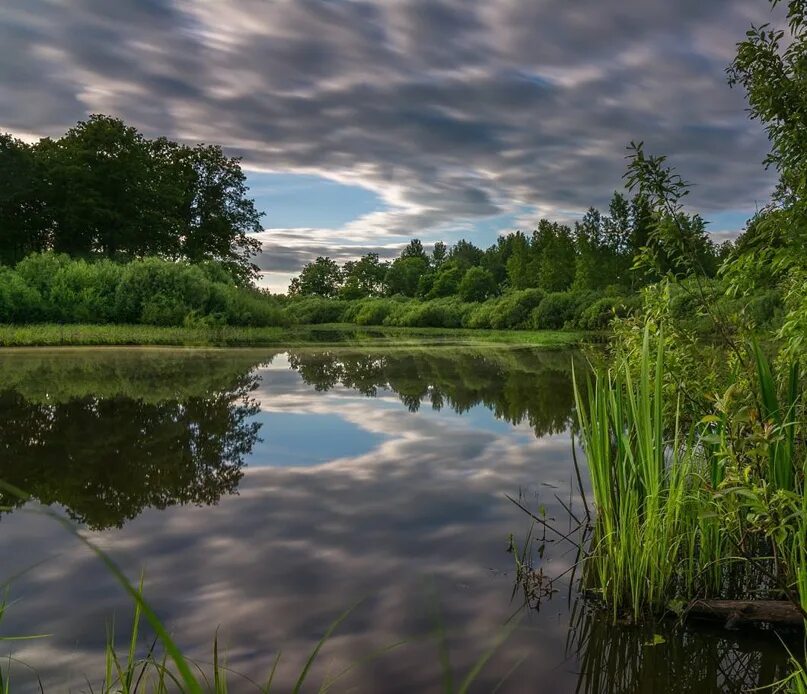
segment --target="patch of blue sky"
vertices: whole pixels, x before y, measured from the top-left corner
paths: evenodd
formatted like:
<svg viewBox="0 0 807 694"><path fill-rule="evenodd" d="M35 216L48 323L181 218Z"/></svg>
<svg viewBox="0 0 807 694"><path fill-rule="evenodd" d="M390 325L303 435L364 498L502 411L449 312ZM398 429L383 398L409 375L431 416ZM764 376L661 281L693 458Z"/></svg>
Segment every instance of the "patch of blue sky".
<svg viewBox="0 0 807 694"><path fill-rule="evenodd" d="M342 458L360 456L373 450L388 437L364 429L336 414L308 413L262 412L255 417L261 423L260 436L262 441L256 444L247 462L250 467L306 467L318 465Z"/></svg>
<svg viewBox="0 0 807 694"><path fill-rule="evenodd" d="M747 222L754 214L756 210L750 209L745 210L730 210L722 212L707 214L703 214L704 218L708 223L707 229L711 232L741 232L745 227Z"/></svg>
<svg viewBox="0 0 807 694"><path fill-rule="evenodd" d="M251 197L255 199L258 210L265 213L262 224L267 228L337 228L364 215L385 209L384 201L374 192L361 186L345 184L312 174L248 172L247 177Z"/></svg>

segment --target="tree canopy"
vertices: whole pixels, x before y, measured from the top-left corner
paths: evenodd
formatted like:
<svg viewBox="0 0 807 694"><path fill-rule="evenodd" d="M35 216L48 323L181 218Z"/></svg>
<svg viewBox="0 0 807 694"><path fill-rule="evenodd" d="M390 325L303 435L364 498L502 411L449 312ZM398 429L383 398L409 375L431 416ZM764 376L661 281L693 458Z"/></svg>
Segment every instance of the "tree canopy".
<svg viewBox="0 0 807 694"><path fill-rule="evenodd" d="M246 179L238 159L226 156L218 146L200 144L191 147L162 138L149 139L120 119L96 114L78 123L59 139L44 138L32 146L7 135L0 135L0 264L13 265L30 253L51 250L83 258L103 257L123 261L150 256L195 262L212 260L221 264L243 283L255 278L257 269L250 260L261 248L253 233L261 230L260 215L247 193Z"/></svg>

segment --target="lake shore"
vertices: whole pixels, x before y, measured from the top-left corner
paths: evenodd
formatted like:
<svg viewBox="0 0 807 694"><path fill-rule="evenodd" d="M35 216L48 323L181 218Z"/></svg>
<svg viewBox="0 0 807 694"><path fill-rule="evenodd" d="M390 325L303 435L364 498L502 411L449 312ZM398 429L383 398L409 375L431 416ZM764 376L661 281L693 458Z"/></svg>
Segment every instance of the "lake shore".
<svg viewBox="0 0 807 694"><path fill-rule="evenodd" d="M145 325L91 324L32 324L28 325L0 325L0 347L111 346L183 346L187 347L290 346L379 343L404 344L498 344L521 345L548 348L566 348L597 339L597 334L578 331L480 330L473 329L409 328L374 326L359 326L352 324L330 324L256 328L228 326L214 327L168 327Z"/></svg>

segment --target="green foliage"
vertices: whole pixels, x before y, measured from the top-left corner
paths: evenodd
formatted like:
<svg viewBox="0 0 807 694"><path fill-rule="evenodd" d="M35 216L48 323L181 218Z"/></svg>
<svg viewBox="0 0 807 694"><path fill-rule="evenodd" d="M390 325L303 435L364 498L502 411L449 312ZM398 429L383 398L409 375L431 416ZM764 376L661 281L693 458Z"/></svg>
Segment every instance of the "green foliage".
<svg viewBox="0 0 807 694"><path fill-rule="evenodd" d="M0 268L0 323L29 323L47 321L66 323L134 323L165 326L204 325L274 326L288 323L276 301L255 289L237 285L229 269L212 263L193 265L186 262L173 262L153 257L122 264L103 259L93 262L48 252L27 256L14 268Z"/></svg>
<svg viewBox="0 0 807 694"><path fill-rule="evenodd" d="M303 269L290 294L305 296L334 297L339 293L343 277L342 272L336 262L327 257L318 257L315 261L306 265ZM359 281L356 277L354 283L360 288Z"/></svg>
<svg viewBox="0 0 807 694"><path fill-rule="evenodd" d="M238 160L225 156L219 147L203 145L189 147L161 138L151 141L119 119L95 114L82 121L57 140L46 138L30 146L0 134L0 262L12 264L37 251L52 250L83 258L100 256L123 261L148 255L194 262L216 261L243 285L255 278L257 269L250 262L261 246L253 234L261 230L260 215L247 195L246 179Z"/></svg>
<svg viewBox="0 0 807 694"><path fill-rule="evenodd" d="M431 299L447 297L458 294L460 284L464 274L463 269L452 261L448 261L442 265L440 269L436 272L427 295L427 298Z"/></svg>
<svg viewBox="0 0 807 694"><path fill-rule="evenodd" d="M532 309L539 305L544 297L544 292L539 289L527 289L506 294L496 301L490 317L490 327L494 329L512 329L529 327L529 319Z"/></svg>
<svg viewBox="0 0 807 694"><path fill-rule="evenodd" d="M640 296L634 295L628 297L610 296L601 297L590 304L582 311L577 322L577 327L584 330L603 330L609 328L614 319L624 318L641 309L642 304Z"/></svg>
<svg viewBox="0 0 807 694"><path fill-rule="evenodd" d="M433 301L400 303L385 319L385 325L407 327L432 327L457 328L463 326L463 318L470 308L469 304L463 304L453 299L438 299Z"/></svg>
<svg viewBox="0 0 807 694"><path fill-rule="evenodd" d="M289 322L301 324L317 324L342 322L344 313L348 307L348 303L340 300L333 300L318 296L306 296L292 301L284 308L284 312Z"/></svg>
<svg viewBox="0 0 807 694"><path fill-rule="evenodd" d="M484 301L497 293L497 288L494 276L490 271L480 267L471 267L464 275L458 287L458 293L461 300L467 302L480 302Z"/></svg>
<svg viewBox="0 0 807 694"><path fill-rule="evenodd" d="M392 263L387 272L385 278L386 289L389 296L399 294L404 296L413 297L417 295L420 278L428 271L428 260L418 255L400 257Z"/></svg>
<svg viewBox="0 0 807 694"><path fill-rule="evenodd" d="M538 329L558 329L577 326L585 308L592 304L596 296L590 292L557 292L547 294L532 312L530 317L531 327Z"/></svg>

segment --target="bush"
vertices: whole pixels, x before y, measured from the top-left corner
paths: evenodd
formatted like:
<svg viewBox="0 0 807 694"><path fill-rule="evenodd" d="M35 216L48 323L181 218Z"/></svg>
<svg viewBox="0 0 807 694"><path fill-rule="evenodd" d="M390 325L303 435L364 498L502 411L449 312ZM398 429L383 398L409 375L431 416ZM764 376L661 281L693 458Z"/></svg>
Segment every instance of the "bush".
<svg viewBox="0 0 807 694"><path fill-rule="evenodd" d="M395 309L401 303L396 301L388 299L378 299L360 302L354 317L352 319L345 316L345 320L350 320L359 325L383 325L386 319Z"/></svg>
<svg viewBox="0 0 807 694"><path fill-rule="evenodd" d="M508 329L529 327L529 319L531 311L540 304L545 295L541 289L527 289L519 291L515 291L505 295L497 301L495 307L491 312L490 327L494 329Z"/></svg>
<svg viewBox="0 0 807 694"><path fill-rule="evenodd" d="M607 329L614 318L623 318L642 308L641 296L634 295L629 297L607 296L596 300L583 309L575 327L585 330L602 330Z"/></svg>
<svg viewBox="0 0 807 694"><path fill-rule="evenodd" d="M534 329L561 329L565 327L571 328L578 326L581 318L582 312L596 300L597 294L589 292L556 292L547 294L537 307L531 312L531 324Z"/></svg>
<svg viewBox="0 0 807 694"><path fill-rule="evenodd" d="M492 315L496 308L497 304L496 300L490 300L484 303L474 305L464 316L463 327L478 329L487 329L491 328Z"/></svg>
<svg viewBox="0 0 807 694"><path fill-rule="evenodd" d="M28 285L18 273L8 267L0 267L0 323L17 323L32 322L44 319L45 308L40 291Z"/></svg>
<svg viewBox="0 0 807 694"><path fill-rule="evenodd" d="M433 327L456 328L462 326L465 313L469 310L469 306L452 299L421 302L411 302L407 304L399 304L388 316L384 323L385 325L407 327Z"/></svg>
<svg viewBox="0 0 807 694"><path fill-rule="evenodd" d="M60 321L86 323L105 323L114 322L116 317L116 295L122 276L121 266L107 260L92 263L81 260L75 260L58 268L50 286L50 301L53 317Z"/></svg>
<svg viewBox="0 0 807 694"><path fill-rule="evenodd" d="M195 265L152 258L121 264L106 260L93 262L48 252L29 256L16 265L15 270L0 267L0 320L18 322L57 321L71 323L136 323L169 326L217 324L252 326L282 325L288 322L275 299L255 289L237 285L231 274L219 264L210 262Z"/></svg>
<svg viewBox="0 0 807 694"><path fill-rule="evenodd" d="M148 258L126 264L116 295L116 315L119 322L126 322L159 325L182 325L186 316L193 310L205 314L210 295L211 284L199 268L183 263L174 263L155 258Z"/></svg>
<svg viewBox="0 0 807 694"><path fill-rule="evenodd" d="M285 315L289 322L299 324L317 324L342 322L344 314L350 305L349 302L314 296L305 296L288 303L284 310Z"/></svg>

